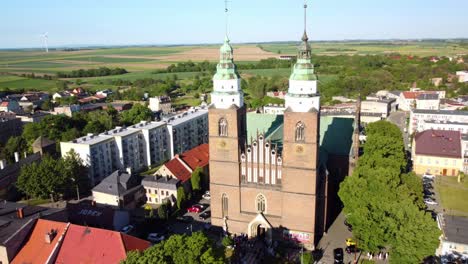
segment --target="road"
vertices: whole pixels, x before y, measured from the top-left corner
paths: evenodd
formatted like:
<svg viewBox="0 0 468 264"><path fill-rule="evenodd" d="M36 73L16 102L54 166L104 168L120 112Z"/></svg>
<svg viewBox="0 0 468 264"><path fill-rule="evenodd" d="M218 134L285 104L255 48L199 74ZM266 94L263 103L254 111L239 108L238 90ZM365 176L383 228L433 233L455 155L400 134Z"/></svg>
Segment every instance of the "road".
<svg viewBox="0 0 468 264"><path fill-rule="evenodd" d="M407 126L406 121L409 116L408 112L398 111L396 112L391 113L387 119L390 122L398 126L400 129L403 135L404 142L406 150L410 150L409 147L409 133L408 133L404 131L408 131L408 127Z"/></svg>

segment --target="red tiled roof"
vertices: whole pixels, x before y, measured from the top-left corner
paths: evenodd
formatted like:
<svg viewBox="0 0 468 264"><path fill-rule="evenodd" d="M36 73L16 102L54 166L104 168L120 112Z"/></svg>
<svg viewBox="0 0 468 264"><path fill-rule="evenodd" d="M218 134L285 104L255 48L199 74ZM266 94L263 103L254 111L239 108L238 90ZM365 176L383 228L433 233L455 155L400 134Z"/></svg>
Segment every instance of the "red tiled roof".
<svg viewBox="0 0 468 264"><path fill-rule="evenodd" d="M46 263L48 259L52 254L60 238L66 230L67 223L58 222L40 219L38 219L32 231L31 235L26 243L19 252L16 256L11 263L13 264L18 263L18 264L29 263ZM55 230L57 232L51 243L47 243L45 240L46 233L50 232L51 230Z"/></svg>
<svg viewBox="0 0 468 264"><path fill-rule="evenodd" d="M184 182L190 179L191 175L191 173L181 162L181 161L176 158L173 158L173 159L166 163L165 165L168 170L172 172L172 173L175 177L183 182Z"/></svg>
<svg viewBox="0 0 468 264"><path fill-rule="evenodd" d="M437 94L437 92L433 91L421 91L415 92L405 91L404 90L403 95L406 99L417 99L418 96L424 94Z"/></svg>
<svg viewBox="0 0 468 264"><path fill-rule="evenodd" d="M416 134L415 139L416 146L415 153L418 155L424 155L440 157L457 158L462 158L461 147L461 135L459 131L432 130L427 130Z"/></svg>
<svg viewBox="0 0 468 264"><path fill-rule="evenodd" d="M9 102L1 102L0 106L5 107L9 105Z"/></svg>
<svg viewBox="0 0 468 264"><path fill-rule="evenodd" d="M70 225L61 247L55 263L72 264L113 263L117 263L126 258L126 253L131 250L144 250L150 246L150 243L147 241L121 234L120 232L75 225Z"/></svg>
<svg viewBox="0 0 468 264"><path fill-rule="evenodd" d="M205 167L209 162L209 145L207 144L203 144L183 153L180 157L192 170L194 170L198 167Z"/></svg>

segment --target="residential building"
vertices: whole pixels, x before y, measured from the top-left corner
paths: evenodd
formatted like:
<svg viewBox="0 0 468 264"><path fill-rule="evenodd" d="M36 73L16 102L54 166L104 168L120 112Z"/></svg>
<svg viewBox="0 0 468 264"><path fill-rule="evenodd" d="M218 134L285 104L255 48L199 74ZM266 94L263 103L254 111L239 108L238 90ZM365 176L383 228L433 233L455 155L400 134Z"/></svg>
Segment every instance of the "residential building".
<svg viewBox="0 0 468 264"><path fill-rule="evenodd" d="M55 258L54 254L56 254L61 245L67 230L70 225L69 223L60 222L38 219L30 233L30 235L20 250L11 263L13 264L36 263L51 263Z"/></svg>
<svg viewBox="0 0 468 264"><path fill-rule="evenodd" d="M22 124L20 119L16 117L16 115L12 113L4 112L0 112L0 144L5 145L10 137L16 136L20 136L22 132Z"/></svg>
<svg viewBox="0 0 468 264"><path fill-rule="evenodd" d="M208 142L208 111L206 108L198 107L189 110L180 114L164 118L163 121L167 123L167 127L170 141L170 153L172 159L177 153L181 153Z"/></svg>
<svg viewBox="0 0 468 264"><path fill-rule="evenodd" d="M32 113L26 113L22 111L17 113L17 117L20 118L23 123L37 123L42 121L46 116L50 115L50 113L46 112L33 111Z"/></svg>
<svg viewBox="0 0 468 264"><path fill-rule="evenodd" d="M143 121L139 123L132 126L128 127L129 130L135 130L142 134L143 146L143 151L145 158L146 163L145 165L149 167L152 165L158 165L170 159L170 144L169 135L167 131L167 127L165 122L151 122Z"/></svg>
<svg viewBox="0 0 468 264"><path fill-rule="evenodd" d="M439 110L440 101L439 96L438 94L434 93L427 93L423 94L419 94L416 99L416 109L431 110Z"/></svg>
<svg viewBox="0 0 468 264"><path fill-rule="evenodd" d="M396 111L396 100L394 99L381 98L383 97L379 98L367 98L367 100L361 101L361 113L364 114L368 113L371 114L377 114L381 116L381 118L387 118L390 114L392 112Z"/></svg>
<svg viewBox="0 0 468 264"><path fill-rule="evenodd" d="M20 250L24 243L27 246L30 235L36 224L37 219L41 218L42 219L63 222L67 222L67 215L65 209L43 207L39 206L30 206L25 204L10 202L3 200L0 207L0 222L2 223L0 226L0 262L6 264L11 263ZM40 248L35 248L38 254L38 258L42 258L43 256ZM61 228L61 224L57 224L56 227ZM44 239L45 232L41 236ZM27 250L31 249L28 245ZM54 243L55 239L51 242Z"/></svg>
<svg viewBox="0 0 468 264"><path fill-rule="evenodd" d="M440 101L440 109L443 110L460 110L466 107L468 105L466 105L462 102L456 100L450 99L443 99L441 100Z"/></svg>
<svg viewBox="0 0 468 264"><path fill-rule="evenodd" d="M122 161L117 161L118 156L116 143L113 137L104 135L99 135L87 134L89 135L67 142L61 142L60 146L62 157L66 156L69 151L74 150L80 157L83 161L85 166L88 166L88 176L93 187L94 186L118 168L117 164L122 163Z"/></svg>
<svg viewBox="0 0 468 264"><path fill-rule="evenodd" d="M113 91L111 90L106 89L108 90L104 90L96 92L96 95L99 96L107 98L109 95L113 94Z"/></svg>
<svg viewBox="0 0 468 264"><path fill-rule="evenodd" d="M54 111L52 112L51 113L55 115L60 115L62 114L71 117L73 116L73 114L81 111L81 106L76 104L74 105L62 106L54 107Z"/></svg>
<svg viewBox="0 0 468 264"><path fill-rule="evenodd" d="M457 70L456 75L458 79L459 80L457 81L461 83L468 82L468 71L458 71Z"/></svg>
<svg viewBox="0 0 468 264"><path fill-rule="evenodd" d="M140 176L133 174L127 173L117 170L103 180L92 189L92 193L93 199L97 204L101 204L113 206L120 208L133 209L140 205L144 197L144 191L140 184Z"/></svg>
<svg viewBox="0 0 468 264"><path fill-rule="evenodd" d="M172 112L171 98L168 96L157 96L155 97L149 98L149 105L148 107L154 112L161 112L164 114L168 114Z"/></svg>
<svg viewBox="0 0 468 264"><path fill-rule="evenodd" d="M438 255L443 256L454 255L464 257L465 259L468 258L468 217L457 216L449 215L445 215L441 223L441 229L443 233L440 239L440 245L438 249Z"/></svg>
<svg viewBox="0 0 468 264"><path fill-rule="evenodd" d="M93 201L87 200L83 200L76 203L71 202L67 203L67 207L68 220L73 224L101 228L111 230L121 230L122 228L130 223L130 210L117 208L110 206L106 205L102 205L97 204Z"/></svg>
<svg viewBox="0 0 468 264"><path fill-rule="evenodd" d="M181 181L176 178L169 176L159 176L150 176L144 177L141 183L145 191L146 195L146 202L149 204L160 204L165 202L170 201L172 205L176 203L177 197L177 189L180 185Z"/></svg>
<svg viewBox="0 0 468 264"><path fill-rule="evenodd" d="M34 153L40 153L41 156L45 154L48 154L52 156L55 156L56 152L56 142L42 136L39 136L32 144L32 148Z"/></svg>
<svg viewBox="0 0 468 264"><path fill-rule="evenodd" d="M416 106L416 100L420 94L438 94L440 100L445 98L445 91L425 91L421 90L418 88L412 88L411 91L405 91L400 94L400 96L397 101L399 109L405 111L410 111L410 110L415 108Z"/></svg>
<svg viewBox="0 0 468 264"><path fill-rule="evenodd" d="M280 99L285 99L285 97L287 93L287 91L275 91L271 92L267 92L267 96Z"/></svg>
<svg viewBox="0 0 468 264"><path fill-rule="evenodd" d="M427 125L425 123L430 121L434 122L445 123L451 122L458 123L468 123L468 111L461 111L439 110L428 110L414 109L410 112L409 129L410 133L423 131L427 129ZM454 130L459 130L454 127L453 128L448 125L446 126L441 126L441 129Z"/></svg>
<svg viewBox="0 0 468 264"><path fill-rule="evenodd" d="M443 82L443 78L439 78L441 77L437 78L432 78L431 81L434 86L439 87Z"/></svg>
<svg viewBox="0 0 468 264"><path fill-rule="evenodd" d="M52 100L53 102L57 102L59 100L73 96L69 91L65 91L63 92L57 92L52 95Z"/></svg>
<svg viewBox="0 0 468 264"><path fill-rule="evenodd" d="M0 101L0 112L16 112L20 110L21 108L18 102L14 100L7 100L3 101Z"/></svg>
<svg viewBox="0 0 468 264"><path fill-rule="evenodd" d="M431 120L426 121L422 122L422 127L421 131L430 130L432 129L435 130L458 131L463 134L464 134L468 133L468 123L457 122L445 121Z"/></svg>
<svg viewBox="0 0 468 264"><path fill-rule="evenodd" d="M55 263L79 264L84 263L119 263L127 258L127 253L131 251L142 251L151 246L150 242L118 232L90 227L71 224L68 228L65 235L61 246L58 250L56 257Z"/></svg>
<svg viewBox="0 0 468 264"><path fill-rule="evenodd" d="M460 170L462 170L464 161L462 153L461 134L457 131L433 130L428 130L416 134L412 148L413 171L417 174L429 173L434 175L451 176L457 176Z"/></svg>

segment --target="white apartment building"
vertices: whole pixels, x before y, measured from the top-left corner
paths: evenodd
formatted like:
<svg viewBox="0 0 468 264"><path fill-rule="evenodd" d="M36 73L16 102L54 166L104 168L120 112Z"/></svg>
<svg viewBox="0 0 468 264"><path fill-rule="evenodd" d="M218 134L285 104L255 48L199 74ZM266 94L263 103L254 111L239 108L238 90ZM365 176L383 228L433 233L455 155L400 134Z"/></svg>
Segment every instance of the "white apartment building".
<svg viewBox="0 0 468 264"><path fill-rule="evenodd" d="M460 131L460 129L466 131L465 127L468 122L468 111L437 110L429 110L415 109L410 112L409 129L410 133L416 132L420 132L432 128L436 130L439 126L441 130L447 130Z"/></svg>
<svg viewBox="0 0 468 264"><path fill-rule="evenodd" d="M154 164L160 164L170 159L170 145L169 136L167 130L167 126L165 122L149 122L143 121L139 123L132 126L128 127L129 130L133 130L140 131L143 137L142 139L144 143L144 153L146 164L146 166L150 166Z"/></svg>
<svg viewBox="0 0 468 264"><path fill-rule="evenodd" d="M197 146L208 142L208 109L199 107L197 108L193 108L186 112L169 117L164 118L163 121L167 123L167 128L169 136L170 145L170 158L173 158L177 154L187 151Z"/></svg>
<svg viewBox="0 0 468 264"><path fill-rule="evenodd" d="M373 99L367 98L367 100L361 101L361 113L378 114L383 118L387 118L391 112L397 111L396 110L396 100L394 99L382 99L384 98L377 99Z"/></svg>
<svg viewBox="0 0 468 264"><path fill-rule="evenodd" d="M78 154L83 161L84 165L88 167L88 176L93 186L112 173L115 169L113 162L114 158L112 153L115 152L115 142L113 138L109 136L96 135L88 134L89 135L67 142L60 142L62 158L73 149Z"/></svg>

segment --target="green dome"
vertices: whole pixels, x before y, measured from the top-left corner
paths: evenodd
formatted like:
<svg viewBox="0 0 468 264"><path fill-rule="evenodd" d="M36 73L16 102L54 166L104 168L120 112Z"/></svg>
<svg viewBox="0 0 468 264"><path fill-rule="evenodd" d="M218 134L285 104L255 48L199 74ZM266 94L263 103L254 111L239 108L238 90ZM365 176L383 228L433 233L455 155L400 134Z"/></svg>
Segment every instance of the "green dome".
<svg viewBox="0 0 468 264"><path fill-rule="evenodd" d="M233 49L227 36L225 36L224 44L221 46L220 51L220 61L217 66L217 71L213 78L215 80L229 80L236 79L240 78L235 64L234 65L233 54Z"/></svg>

